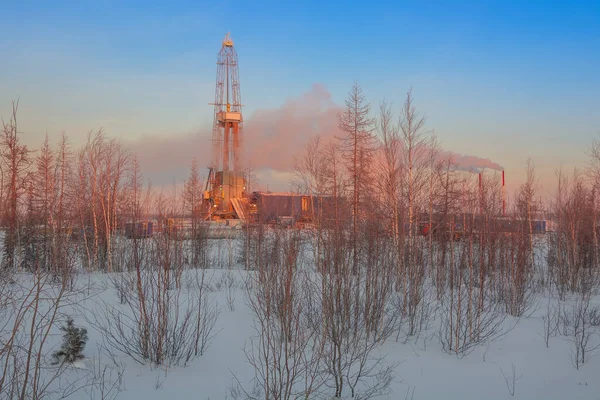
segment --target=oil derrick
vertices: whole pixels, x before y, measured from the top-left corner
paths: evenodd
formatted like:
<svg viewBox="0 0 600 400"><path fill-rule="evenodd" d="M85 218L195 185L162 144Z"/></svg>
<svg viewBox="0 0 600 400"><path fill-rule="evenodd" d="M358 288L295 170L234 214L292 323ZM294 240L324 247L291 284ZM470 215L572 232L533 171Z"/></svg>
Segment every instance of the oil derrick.
<svg viewBox="0 0 600 400"><path fill-rule="evenodd" d="M214 107L213 138L213 153L212 164L209 171L209 181L210 189L205 192L205 199L209 200L210 208L209 216L213 219L237 218L244 219L241 201L244 197L245 181L241 165L241 140L243 120L242 116L237 54L228 32L223 41L221 49L218 55L216 85Z"/></svg>

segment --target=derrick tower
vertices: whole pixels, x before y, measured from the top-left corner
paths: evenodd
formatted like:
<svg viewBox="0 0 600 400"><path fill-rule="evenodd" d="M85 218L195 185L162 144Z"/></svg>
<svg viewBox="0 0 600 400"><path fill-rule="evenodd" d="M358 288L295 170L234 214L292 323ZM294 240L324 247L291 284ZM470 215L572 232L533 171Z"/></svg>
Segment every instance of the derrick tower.
<svg viewBox="0 0 600 400"><path fill-rule="evenodd" d="M214 107L213 138L213 156L209 174L211 206L210 215L214 218L236 218L243 219L243 212L240 205L240 200L244 197L245 181L241 165L241 140L243 120L238 67L238 59L233 42L228 32L222 42L222 46L218 55L216 83Z"/></svg>

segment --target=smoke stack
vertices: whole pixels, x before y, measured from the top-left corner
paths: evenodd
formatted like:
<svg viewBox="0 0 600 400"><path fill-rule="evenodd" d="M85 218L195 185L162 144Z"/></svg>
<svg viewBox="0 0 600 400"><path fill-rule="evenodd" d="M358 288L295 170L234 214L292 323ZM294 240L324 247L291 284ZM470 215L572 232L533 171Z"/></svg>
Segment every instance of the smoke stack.
<svg viewBox="0 0 600 400"><path fill-rule="evenodd" d="M480 210L480 214L484 213L483 212L483 200L482 181L482 174L481 171L478 175L479 185L479 194Z"/></svg>
<svg viewBox="0 0 600 400"><path fill-rule="evenodd" d="M502 212L504 217L506 214L506 208L505 189L505 172L506 171L502 170Z"/></svg>

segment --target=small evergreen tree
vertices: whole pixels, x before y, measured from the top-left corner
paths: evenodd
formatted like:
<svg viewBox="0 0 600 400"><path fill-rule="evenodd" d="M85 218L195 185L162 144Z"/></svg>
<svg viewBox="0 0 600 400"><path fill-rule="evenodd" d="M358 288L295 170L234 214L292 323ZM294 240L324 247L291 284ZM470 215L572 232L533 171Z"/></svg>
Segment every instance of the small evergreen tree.
<svg viewBox="0 0 600 400"><path fill-rule="evenodd" d="M87 329L83 328L78 328L74 326L74 322L72 318L68 317L66 325L65 325L60 328L63 333L63 342L60 350L54 352L53 357L55 361L52 363L55 365L61 362L67 362L72 363L77 360L85 358L82 353L88 338Z"/></svg>

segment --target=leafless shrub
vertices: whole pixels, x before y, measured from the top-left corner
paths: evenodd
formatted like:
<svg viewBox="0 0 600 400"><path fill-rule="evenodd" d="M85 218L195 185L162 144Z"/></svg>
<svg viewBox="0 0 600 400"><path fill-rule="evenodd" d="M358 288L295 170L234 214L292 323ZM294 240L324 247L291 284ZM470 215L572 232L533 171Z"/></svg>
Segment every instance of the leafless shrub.
<svg viewBox="0 0 600 400"><path fill-rule="evenodd" d="M514 365L514 362L511 366L511 373L508 377L504 372L501 367L500 369L503 377L509 393L513 398L515 396L516 386L516 382L518 382L523 376L522 374L518 376L517 376L515 363Z"/></svg>
<svg viewBox="0 0 600 400"><path fill-rule="evenodd" d="M405 400L412 400L414 399L414 395L416 388L416 386L409 385L406 392L405 396Z"/></svg>
<svg viewBox="0 0 600 400"><path fill-rule="evenodd" d="M244 226L243 231L241 245L240 258L246 270L257 270L259 267L259 263L264 260L264 248L268 235L268 229L263 224L253 223L249 223Z"/></svg>
<svg viewBox="0 0 600 400"><path fill-rule="evenodd" d="M131 273L124 272L122 273L109 275L108 279L111 285L116 292L119 299L120 304L125 304L128 300L128 295L131 291L135 290L135 276Z"/></svg>
<svg viewBox="0 0 600 400"><path fill-rule="evenodd" d="M236 291L238 287L237 282L232 270L228 269L227 270L223 270L218 279L214 280L214 286L217 291L225 290L227 306L232 313L235 309L235 297Z"/></svg>
<svg viewBox="0 0 600 400"><path fill-rule="evenodd" d="M122 307L114 307L111 303L101 302L100 306L89 312L88 322L94 326L102 335L106 345L128 355L137 362L142 363L148 361L155 364L184 365L193 358L194 346L192 311L187 310L180 316L181 312L177 303L178 299L171 297L162 303L169 316L160 316L154 313L149 315L147 319L141 318L133 297ZM158 296L152 295L147 296L148 302L157 301Z"/></svg>
<svg viewBox="0 0 600 400"><path fill-rule="evenodd" d="M407 307L394 299L403 299L394 289L396 266L395 267L396 254L394 242L384 234L382 226L375 221L363 224L359 243L361 272L358 278L361 304L355 305L357 309L363 307L362 311L366 329L376 342L382 343L395 332L400 330L401 324L412 318L412 324L408 321L410 335L417 338L421 328L426 324L429 315L427 301L423 298L424 292L421 288L411 291L412 297L406 300L411 302L411 306ZM411 308L409 312L404 313L407 308Z"/></svg>
<svg viewBox="0 0 600 400"><path fill-rule="evenodd" d="M242 399L243 400L258 400L264 397L261 386L256 378L252 379L251 385L251 389L249 390L244 389L245 385L232 373L233 377L232 380L232 384L228 388L228 395L234 400Z"/></svg>
<svg viewBox="0 0 600 400"><path fill-rule="evenodd" d="M339 264L326 269L339 273L324 275L321 284L322 334L325 340L325 345L323 361L325 373L329 376L325 384L333 393L335 397L346 396L368 398L387 393L396 364L386 365L383 358L375 355L380 345L394 331L390 329L372 330L373 325L365 315L373 316L373 310L366 309L365 283L361 276L353 275L351 270L352 264L344 259L338 259ZM349 254L347 251L340 254Z"/></svg>
<svg viewBox="0 0 600 400"><path fill-rule="evenodd" d="M349 396L358 399L369 399L389 394L391 390L389 387L395 375L394 371L399 363L386 364L385 357L381 356L375 358L372 354L375 347L372 343L360 345L352 344L355 351L350 350L350 346L344 348L345 352L341 366L342 375L340 375L347 384L349 389ZM328 385L332 389L340 389L340 387ZM339 379L335 382L340 383Z"/></svg>
<svg viewBox="0 0 600 400"><path fill-rule="evenodd" d="M416 283L419 287L412 290L409 289L410 296L406 297L401 293L396 293L392 303L392 307L395 311L397 320L395 321L396 331L396 341L400 340L400 335L404 334L404 343L411 339L417 342L423 332L428 331L434 313L435 295L432 287L425 284L425 282ZM408 305L404 304L405 300Z"/></svg>
<svg viewBox="0 0 600 400"><path fill-rule="evenodd" d="M233 228L225 227L215 228L214 234L220 238L211 244L211 252L212 256L210 262L211 267L217 269L233 269L236 264L239 260L239 257L236 258L236 254L239 249L239 245L235 239L235 235L237 235L237 231L234 231Z"/></svg>
<svg viewBox="0 0 600 400"><path fill-rule="evenodd" d="M102 362L101 353L99 352L97 357L92 359L88 365L91 383L85 388L85 392L89 399L110 400L115 400L124 389L124 383L123 379L125 370L125 366L117 360L114 354L107 350L110 359L110 363L106 364Z"/></svg>
<svg viewBox="0 0 600 400"><path fill-rule="evenodd" d="M309 329L311 318L316 318L312 313L314 308L307 303L314 301L313 287L306 272L302 271L298 258L299 245L297 231L282 231L274 234L269 240L269 244L262 248L266 257L258 265L260 270L249 273L246 287L246 300L255 317L254 324L255 334L246 345L244 349L248 362L253 366L255 373L254 385L251 391L246 391L235 376L234 388L230 389L230 395L236 396L242 393L248 398L257 398L257 392L261 398L289 399L302 397L309 398L318 394L324 378L319 366L323 349L323 339L315 330Z"/></svg>
<svg viewBox="0 0 600 400"><path fill-rule="evenodd" d="M227 305L230 311L235 311L235 285L228 285L226 291L226 297Z"/></svg>
<svg viewBox="0 0 600 400"><path fill-rule="evenodd" d="M194 355L203 355L206 350L218 332L215 329L220 313L220 309L216 303L209 297L209 291L206 290L205 279L205 270L200 270L200 279L197 273L195 277L196 287L193 293L188 300L190 304L196 304L196 309L199 314L196 320L194 351Z"/></svg>
<svg viewBox="0 0 600 400"><path fill-rule="evenodd" d="M504 328L506 316L502 305L486 297L480 298L481 292L475 291L469 296L468 286L459 282L455 290L449 291L442 300L440 310L440 317L439 338L445 352L456 354L461 357L470 353L476 346L496 339L507 333L510 328Z"/></svg>
<svg viewBox="0 0 600 400"><path fill-rule="evenodd" d="M558 185L554 209L556 224L556 229L549 237L549 250L547 259L550 275L561 299L566 299L569 293L597 291L599 280L598 272L597 203L596 188L584 179L583 175L576 170L570 179L559 170L558 175Z"/></svg>
<svg viewBox="0 0 600 400"><path fill-rule="evenodd" d="M161 377L160 372L158 375L157 373L156 380L154 385L154 389L157 390L162 389L163 387L164 382L165 378L161 379Z"/></svg>
<svg viewBox="0 0 600 400"><path fill-rule="evenodd" d="M187 303L183 297L183 291L181 287L174 288L171 282L176 276L171 268L173 259L177 259L177 249L159 246L152 249L145 249L135 256L135 271L128 276L113 281L124 282L127 287L136 289L124 291L125 300L120 307L101 300L95 312L87 313L89 322L99 330L108 345L128 355L138 362L143 363L148 361L158 365L186 365L192 359L203 354L214 335L214 328L218 319L219 311L216 305L208 299L208 293L204 289L204 270L195 290L188 292Z"/></svg>
<svg viewBox="0 0 600 400"><path fill-rule="evenodd" d="M191 165L190 174L185 183L182 196L186 214L191 217L191 223L189 247L189 263L194 268L207 268L209 251L208 238L209 225L203 219L203 214L204 210L198 205L202 203L203 190L201 178L199 173L197 160L194 158Z"/></svg>
<svg viewBox="0 0 600 400"><path fill-rule="evenodd" d="M591 296L587 294L577 296L573 305L563 313L563 321L564 331L570 338L572 342L572 363L577 369L591 358L600 347L600 340L598 340L598 334L597 323L598 314L600 311L600 307L594 307L591 303Z"/></svg>
<svg viewBox="0 0 600 400"><path fill-rule="evenodd" d="M544 338L544 341L547 348L549 347L549 342L551 337L555 337L559 331L560 319L560 307L555 305L551 305L551 301L552 300L548 299L545 315L542 316L543 328L544 328L542 337Z"/></svg>
<svg viewBox="0 0 600 400"><path fill-rule="evenodd" d="M499 276L496 282L497 299L504 304L507 313L515 317L521 317L534 307L536 297L531 277L533 272L532 255L530 236L530 232L516 232L505 236L500 239L498 244L499 262L497 269L499 272ZM513 223L517 223L516 219Z"/></svg>
<svg viewBox="0 0 600 400"><path fill-rule="evenodd" d="M589 322L590 326L597 328L599 328L600 326L600 308L596 307L589 311Z"/></svg>

